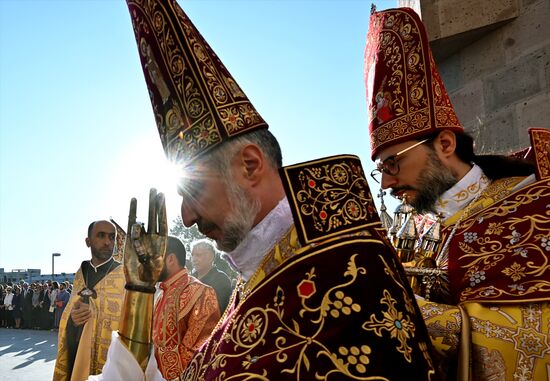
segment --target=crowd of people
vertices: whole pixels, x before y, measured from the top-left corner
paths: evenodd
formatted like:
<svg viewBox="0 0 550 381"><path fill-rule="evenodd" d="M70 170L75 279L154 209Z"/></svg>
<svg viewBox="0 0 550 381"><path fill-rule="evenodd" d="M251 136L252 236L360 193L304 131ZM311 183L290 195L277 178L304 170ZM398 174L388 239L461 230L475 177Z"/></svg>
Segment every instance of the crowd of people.
<svg viewBox="0 0 550 381"><path fill-rule="evenodd" d="M29 285L27 282L23 281L16 283L9 282L0 284L0 328L28 329L41 330L57 330L61 316L69 300L72 290L72 284L68 281L60 282L48 280L33 282Z"/></svg>
<svg viewBox="0 0 550 381"><path fill-rule="evenodd" d="M92 259L83 261L75 276L73 297L53 283L3 287L2 312L6 325L21 327L21 318L34 329L64 306L52 323L59 326L58 352L53 380L172 380L271 379L512 380L540 380L547 375L550 310L548 251L550 180L550 131L530 129L532 147L518 156L476 155L473 142L458 120L434 62L421 19L411 8L372 12L365 59L371 157L377 167L370 175L393 195L412 205L410 214L399 226L415 225L415 212L433 218L423 237L412 236L407 247L399 230L393 248L380 221L359 158L345 154L282 167L282 151L275 136L176 1L152 0L145 8L139 0L127 0L154 112L167 117L156 119L165 151L172 160L184 163L187 176L178 182L184 226L196 226L209 240L194 241L190 254L195 273L186 268L187 253L180 239L169 236L164 195L150 190L148 226L137 222L137 200L131 200L123 263L112 256L119 230L112 222L101 220L90 223L85 241ZM240 276L234 292L231 280L213 265L218 254L211 240ZM427 292L429 276L438 277L437 292ZM422 249L406 260L397 255L415 247ZM179 44L166 46L164 36L175 36ZM420 278L424 288L410 288ZM190 103L179 103L193 93Z"/></svg>

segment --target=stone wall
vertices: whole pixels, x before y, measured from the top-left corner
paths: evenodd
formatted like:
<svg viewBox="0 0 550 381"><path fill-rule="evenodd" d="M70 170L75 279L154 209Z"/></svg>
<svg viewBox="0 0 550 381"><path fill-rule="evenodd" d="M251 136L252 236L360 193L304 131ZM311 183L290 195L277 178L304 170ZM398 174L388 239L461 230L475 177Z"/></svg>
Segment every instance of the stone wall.
<svg viewBox="0 0 550 381"><path fill-rule="evenodd" d="M400 2L421 8L422 18L427 27L435 59L460 120L466 129L476 140L477 153L504 153L514 151L529 145L529 139L526 132L529 127L550 127L550 0L408 0Z"/></svg>

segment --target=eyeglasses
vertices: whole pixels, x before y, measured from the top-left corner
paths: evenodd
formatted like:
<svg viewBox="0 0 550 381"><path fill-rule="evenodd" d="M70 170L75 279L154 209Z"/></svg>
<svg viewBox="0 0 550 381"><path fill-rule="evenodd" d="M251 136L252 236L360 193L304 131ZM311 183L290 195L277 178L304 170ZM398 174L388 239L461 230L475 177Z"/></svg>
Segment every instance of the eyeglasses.
<svg viewBox="0 0 550 381"><path fill-rule="evenodd" d="M377 183L381 183L381 174L384 173L391 176L394 176L398 174L400 170L399 164L398 157L405 153L426 142L431 139L425 139L418 142L409 147L404 149L389 157L382 161L378 160L375 162L376 168L371 172L371 176Z"/></svg>

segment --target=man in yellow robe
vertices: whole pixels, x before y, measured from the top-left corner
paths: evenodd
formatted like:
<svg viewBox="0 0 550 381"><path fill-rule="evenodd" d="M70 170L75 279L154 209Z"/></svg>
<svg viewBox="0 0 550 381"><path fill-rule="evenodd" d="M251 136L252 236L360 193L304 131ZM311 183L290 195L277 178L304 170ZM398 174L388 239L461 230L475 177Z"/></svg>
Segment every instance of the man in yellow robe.
<svg viewBox="0 0 550 381"><path fill-rule="evenodd" d="M439 247L435 250L431 275L425 270L418 290L426 297L426 284L434 282L433 275L437 274L439 287L428 294L434 302L419 301L433 343L440 353L448 379L499 380L541 380L550 378L550 306L550 216L547 209L550 204L549 163L550 130L530 129L532 148L526 160L494 155L474 155L473 139L465 133L453 109L432 57L425 29L418 15L411 9L401 8L372 13L365 56L371 154L377 166L372 176L394 195L404 197L420 213L438 214L442 221ZM419 263L428 263L418 250L414 259L409 265L419 271Z"/></svg>
<svg viewBox="0 0 550 381"><path fill-rule="evenodd" d="M73 294L62 316L59 329L58 350L53 380L86 380L91 375L100 373L106 360L108 347L111 341L111 332L118 329L124 294L124 286L125 282L123 268L120 263L114 260L113 251L116 235L115 225L108 221L95 221L90 224L85 244L90 248L92 257L90 261L84 261L76 274L73 287Z"/></svg>

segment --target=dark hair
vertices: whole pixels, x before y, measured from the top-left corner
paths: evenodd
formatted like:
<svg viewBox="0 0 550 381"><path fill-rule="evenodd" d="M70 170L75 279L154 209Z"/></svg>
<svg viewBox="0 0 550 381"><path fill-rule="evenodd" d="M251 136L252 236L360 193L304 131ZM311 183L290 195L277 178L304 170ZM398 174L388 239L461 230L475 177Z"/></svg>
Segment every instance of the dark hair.
<svg viewBox="0 0 550 381"><path fill-rule="evenodd" d="M96 222L97 221L92 221L94 222L91 222L88 228L88 238L91 238L92 231L94 226Z"/></svg>
<svg viewBox="0 0 550 381"><path fill-rule="evenodd" d="M474 151L474 142L472 137L465 133L455 133L456 139L456 147L455 152L461 161L468 163L474 163L478 165L486 176L491 180L495 180L507 177L520 176L528 176L535 173L535 167L533 163L525 159L511 157L504 155L476 155ZM426 144L433 149L433 140L438 136L440 131L427 137L429 140Z"/></svg>
<svg viewBox="0 0 550 381"><path fill-rule="evenodd" d="M166 255L174 253L176 257L180 266L184 267L186 264L186 251L184 246L180 239L176 237L172 236L168 236L168 239L166 251Z"/></svg>

